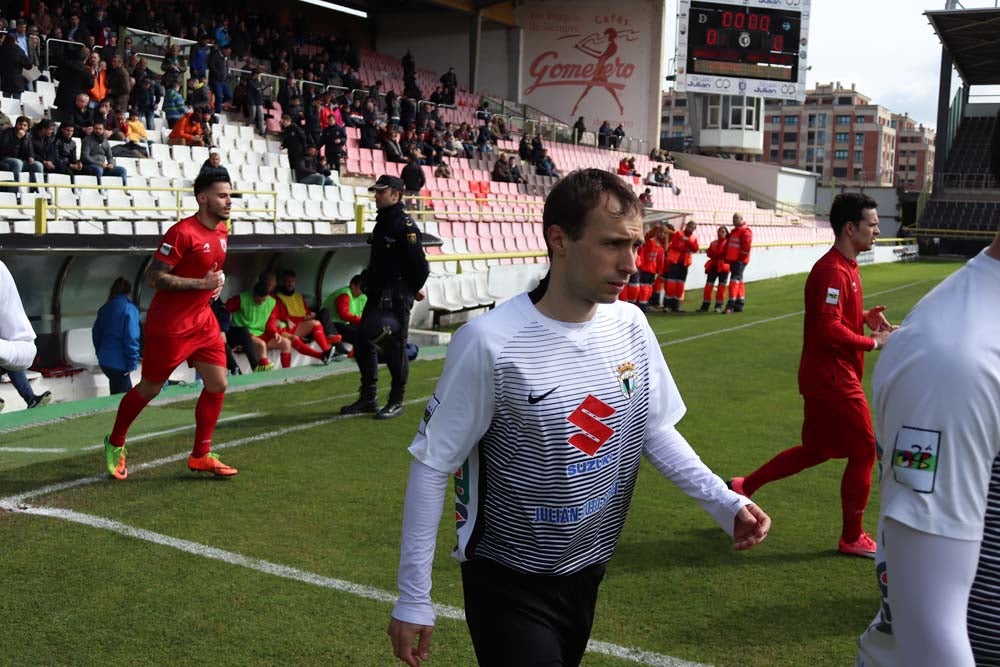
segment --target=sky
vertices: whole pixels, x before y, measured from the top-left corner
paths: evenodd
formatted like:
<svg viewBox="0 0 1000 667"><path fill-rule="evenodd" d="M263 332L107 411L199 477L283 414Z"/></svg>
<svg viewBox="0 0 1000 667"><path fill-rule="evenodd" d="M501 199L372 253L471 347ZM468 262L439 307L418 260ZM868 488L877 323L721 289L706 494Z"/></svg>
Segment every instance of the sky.
<svg viewBox="0 0 1000 667"><path fill-rule="evenodd" d="M807 87L839 81L848 88L854 82L858 91L895 113L906 113L927 126L936 126L941 44L923 11L944 9L946 0L812 0L809 33L809 59L812 69L807 72ZM667 28L664 43L664 65L673 58L675 49L677 0L666 0ZM962 0L964 8L994 7L994 0ZM953 72L953 94L961 79Z"/></svg>

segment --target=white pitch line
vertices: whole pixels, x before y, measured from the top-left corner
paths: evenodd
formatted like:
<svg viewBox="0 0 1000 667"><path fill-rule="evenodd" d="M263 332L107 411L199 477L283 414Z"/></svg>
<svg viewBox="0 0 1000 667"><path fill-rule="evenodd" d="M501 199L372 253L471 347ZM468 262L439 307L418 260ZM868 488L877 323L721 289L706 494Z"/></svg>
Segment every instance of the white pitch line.
<svg viewBox="0 0 1000 667"><path fill-rule="evenodd" d="M104 443L100 443L79 448L42 448L20 447L0 447L0 453L64 453L96 450L104 447ZM146 440L162 436L194 429L195 424L189 424L159 431L141 434L127 439L131 443ZM268 413L251 413L235 415L219 419L217 423L220 424L241 419L264 416Z"/></svg>
<svg viewBox="0 0 1000 667"><path fill-rule="evenodd" d="M713 337L717 335L740 330L768 323L799 316L804 315L804 309L794 312L755 321L735 326L704 333L664 342L660 344L661 348L705 338ZM884 290L872 293L866 296L871 297L878 296L910 288L936 279L926 279Z"/></svg>
<svg viewBox="0 0 1000 667"><path fill-rule="evenodd" d="M65 509L42 507L31 507L19 511L25 514L50 517L105 530L128 537L175 549L185 553L214 560L266 574L338 591L373 601L392 604L396 601L396 594L377 588L321 575L296 568L189 541L142 529L109 519ZM596 640L590 640L587 650L651 667L709 667L702 664L685 661L673 657ZM464 611L457 607L435 604L434 609L437 616L458 621L465 621Z"/></svg>

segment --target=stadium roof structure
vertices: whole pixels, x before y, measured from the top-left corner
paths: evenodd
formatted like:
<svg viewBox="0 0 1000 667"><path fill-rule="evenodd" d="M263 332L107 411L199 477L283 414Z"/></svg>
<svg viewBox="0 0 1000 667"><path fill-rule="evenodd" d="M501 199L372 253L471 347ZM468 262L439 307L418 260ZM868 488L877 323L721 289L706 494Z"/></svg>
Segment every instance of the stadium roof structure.
<svg viewBox="0 0 1000 667"><path fill-rule="evenodd" d="M1000 85L1000 8L929 11L924 12L945 48L950 52L955 67L966 85Z"/></svg>

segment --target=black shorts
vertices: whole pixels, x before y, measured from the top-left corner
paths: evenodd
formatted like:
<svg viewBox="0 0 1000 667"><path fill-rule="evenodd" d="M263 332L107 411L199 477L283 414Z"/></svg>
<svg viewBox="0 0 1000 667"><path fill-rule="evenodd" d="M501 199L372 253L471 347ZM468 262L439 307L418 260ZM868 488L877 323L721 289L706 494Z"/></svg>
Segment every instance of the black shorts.
<svg viewBox="0 0 1000 667"><path fill-rule="evenodd" d="M639 270L639 281L641 285L653 285L656 275L655 273Z"/></svg>
<svg viewBox="0 0 1000 667"><path fill-rule="evenodd" d="M638 271L635 273L630 275L628 283L630 285L636 285L636 286L640 284L640 276Z"/></svg>
<svg viewBox="0 0 1000 667"><path fill-rule="evenodd" d="M667 277L667 280L685 282L687 277L689 267L679 263L675 263L670 266Z"/></svg>
<svg viewBox="0 0 1000 667"><path fill-rule="evenodd" d="M568 667L578 665L584 655L591 631L599 586L605 571L605 564L592 565L574 574L559 576L521 574L493 561L480 559L463 562L462 570L466 619L480 667Z"/></svg>
<svg viewBox="0 0 1000 667"><path fill-rule="evenodd" d="M730 262L731 278L733 282L743 282L743 275L746 264L739 262Z"/></svg>
<svg viewBox="0 0 1000 667"><path fill-rule="evenodd" d="M728 284L730 274L726 272L719 273L713 269L708 272L706 281L708 285L714 285L717 279L720 286L724 286Z"/></svg>

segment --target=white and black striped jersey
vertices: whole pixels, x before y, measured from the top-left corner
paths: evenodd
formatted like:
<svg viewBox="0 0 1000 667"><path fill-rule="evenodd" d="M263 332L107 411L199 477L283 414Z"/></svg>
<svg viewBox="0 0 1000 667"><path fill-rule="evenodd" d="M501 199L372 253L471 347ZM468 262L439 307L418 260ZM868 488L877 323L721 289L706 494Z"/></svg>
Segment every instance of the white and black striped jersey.
<svg viewBox="0 0 1000 667"><path fill-rule="evenodd" d="M1000 667L1000 455L993 463L979 562L969 601L967 622L972 650L978 667Z"/></svg>
<svg viewBox="0 0 1000 667"><path fill-rule="evenodd" d="M582 324L567 324L544 317L525 293L460 328L451 342L443 372L410 451L422 463L441 472L455 472L457 559L488 558L520 572L536 574L567 574L610 559L624 525L645 444L670 431L686 410L646 317L633 305L622 302L598 306L594 319ZM680 465L698 489L686 491L712 506L725 507L728 522L741 504L688 448Z"/></svg>

